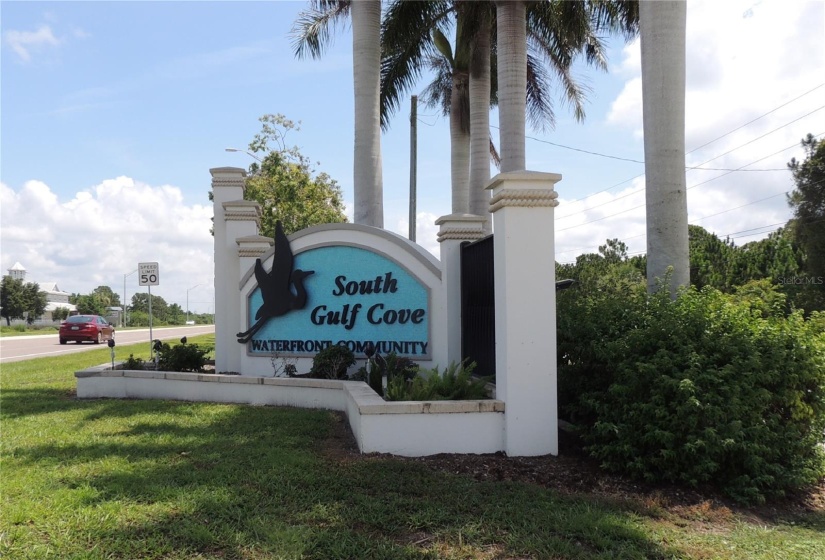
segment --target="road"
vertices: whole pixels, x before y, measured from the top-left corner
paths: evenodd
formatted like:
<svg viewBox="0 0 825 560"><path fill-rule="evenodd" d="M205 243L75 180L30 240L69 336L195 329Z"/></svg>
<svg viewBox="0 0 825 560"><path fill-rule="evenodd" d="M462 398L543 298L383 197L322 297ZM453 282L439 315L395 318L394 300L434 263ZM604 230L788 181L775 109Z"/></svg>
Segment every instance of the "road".
<svg viewBox="0 0 825 560"><path fill-rule="evenodd" d="M42 335L0 337L0 363L7 363L35 358L81 352L106 347L105 343L98 345L89 343L60 345L56 331L54 334ZM194 336L214 333L214 325L198 325L194 326L153 328L152 338L164 340L180 338L184 336ZM133 330L116 330L115 341L118 346L146 341L147 348L149 344L149 328Z"/></svg>

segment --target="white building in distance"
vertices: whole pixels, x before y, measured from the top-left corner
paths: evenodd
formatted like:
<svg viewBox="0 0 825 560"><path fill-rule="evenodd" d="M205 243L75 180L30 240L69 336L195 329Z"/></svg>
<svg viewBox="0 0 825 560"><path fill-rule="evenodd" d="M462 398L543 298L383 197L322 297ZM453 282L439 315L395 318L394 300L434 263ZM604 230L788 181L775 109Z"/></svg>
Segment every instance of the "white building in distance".
<svg viewBox="0 0 825 560"><path fill-rule="evenodd" d="M76 310L76 306L69 302L70 293L61 290L55 282L38 282L40 290L46 293L47 303L44 313L41 317L37 318L36 322L43 323L53 322L52 313L60 307L67 308L70 314ZM14 279L26 282L26 278L27 271L21 263L17 262L8 270L8 275Z"/></svg>

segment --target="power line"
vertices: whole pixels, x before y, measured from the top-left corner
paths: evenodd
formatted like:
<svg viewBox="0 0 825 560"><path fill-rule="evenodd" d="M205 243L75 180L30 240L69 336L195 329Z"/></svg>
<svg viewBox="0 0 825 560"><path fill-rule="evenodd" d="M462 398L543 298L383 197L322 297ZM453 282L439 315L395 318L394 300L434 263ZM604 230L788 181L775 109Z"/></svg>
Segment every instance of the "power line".
<svg viewBox="0 0 825 560"><path fill-rule="evenodd" d="M588 211L621 199L644 191L644 186L636 190L601 204L560 217L559 220L587 212ZM607 216L565 228L557 231L564 231L593 223L629 212L645 206L645 203ZM730 174L739 170L734 169L705 181L692 185L685 189L688 190L695 188ZM795 143L794 144L742 166L743 168L778 154L789 149L796 147L799 144ZM825 133L820 133L814 137L818 137Z"/></svg>
<svg viewBox="0 0 825 560"><path fill-rule="evenodd" d="M592 210L621 199L644 192L645 188L643 185L642 187L620 196L614 198L610 200L600 204L586 208L586 209L569 214L556 218L556 221L571 217Z"/></svg>
<svg viewBox="0 0 825 560"><path fill-rule="evenodd" d="M825 85L825 82L804 93L782 104L752 120L698 147L686 152L686 155L695 151L731 134L760 119L819 89ZM643 161L635 160L602 154L579 149L538 139L533 137L527 136L528 138L560 147L592 154L613 159L619 159L639 163L644 163ZM604 193L635 179L643 176L645 174L640 174L605 189L578 199L573 199L570 203L580 201ZM703 168L699 167L714 160L709 160L698 166L689 166L685 169L700 170L719 170L730 171L727 169ZM766 134L769 134L803 118L823 108L823 106L817 109ZM747 145L746 143L722 155L729 153ZM768 170L747 170L750 171L777 171L780 169L770 169ZM751 141L752 142L766 136L764 135Z"/></svg>
<svg viewBox="0 0 825 560"><path fill-rule="evenodd" d="M644 164L644 161L605 154L582 149L564 145L533 137L529 136L524 137L540 142L573 151L574 151L605 158L635 163Z"/></svg>
<svg viewBox="0 0 825 560"><path fill-rule="evenodd" d="M727 136L749 125L774 112L807 95L824 86L825 86L825 83L822 83L810 90L765 113L742 125L702 145L692 149L686 153L686 155L698 150Z"/></svg>
<svg viewBox="0 0 825 560"><path fill-rule="evenodd" d="M573 200L568 202L569 205L575 202L578 202L609 191L621 185L631 181L637 178L645 176L643 172L642 174L637 175L614 185L608 188L586 196L582 198Z"/></svg>
<svg viewBox="0 0 825 560"><path fill-rule="evenodd" d="M753 170L740 168L736 169L708 168L685 168L688 169L694 169L710 171L725 171L729 172L709 180L714 180L715 178L722 177L733 172L743 172L754 171L758 172L767 171L780 171L787 172L788 168L762 169L755 169ZM615 201L644 191L645 187L643 186L636 190L600 204L586 208L586 209L556 218L556 220L564 219L605 205ZM613 187L588 196L588 198L612 189ZM567 204L571 204L584 199L585 198L567 202ZM752 162L750 165L757 162ZM772 156L766 156L767 158Z"/></svg>
<svg viewBox="0 0 825 560"><path fill-rule="evenodd" d="M714 214L695 219L694 222L697 222L708 218L713 217L732 211L736 210L767 200L774 198L779 196L788 194L791 191L783 191L783 192L745 204L733 208L718 212Z"/></svg>
<svg viewBox="0 0 825 560"><path fill-rule="evenodd" d="M804 115L772 130L745 143L706 161L699 165L699 166L703 165L748 145L790 125L808 116L825 108L825 104Z"/></svg>
<svg viewBox="0 0 825 560"><path fill-rule="evenodd" d="M778 151L763 157L748 164L742 167L746 167L753 164L788 150L795 147L798 147L798 142L791 145ZM687 188L688 190L694 188L730 174L737 170L733 170L707 180L700 183L695 184ZM820 133L814 137L818 137L825 133Z"/></svg>

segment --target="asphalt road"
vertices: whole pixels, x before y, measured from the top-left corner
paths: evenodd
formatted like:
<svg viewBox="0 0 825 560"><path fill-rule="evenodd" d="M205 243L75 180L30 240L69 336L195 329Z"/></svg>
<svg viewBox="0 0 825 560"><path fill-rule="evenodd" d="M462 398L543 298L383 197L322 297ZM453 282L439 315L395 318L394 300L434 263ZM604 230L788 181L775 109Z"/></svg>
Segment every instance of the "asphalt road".
<svg viewBox="0 0 825 560"><path fill-rule="evenodd" d="M106 347L106 342L99 345L89 343L70 343L60 346L57 333L53 334L42 335L0 337L0 363L7 363L35 358L81 352ZM195 326L154 328L152 332L152 338L164 340L214 333L214 325L197 325ZM149 328L134 330L116 330L115 337L116 345L115 350L117 355L117 346L136 343L145 341L148 347L150 343Z"/></svg>

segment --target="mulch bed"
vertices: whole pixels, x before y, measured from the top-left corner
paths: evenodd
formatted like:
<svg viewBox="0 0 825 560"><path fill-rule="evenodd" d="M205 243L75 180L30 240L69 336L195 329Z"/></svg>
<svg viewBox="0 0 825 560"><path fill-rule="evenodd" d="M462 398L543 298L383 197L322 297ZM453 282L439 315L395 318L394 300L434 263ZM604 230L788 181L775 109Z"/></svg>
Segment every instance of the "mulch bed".
<svg viewBox="0 0 825 560"><path fill-rule="evenodd" d="M813 512L825 513L825 480L806 491L756 507L742 507L709 488L692 489L673 485L651 484L608 473L600 469L597 462L585 454L574 437L560 430L560 451L558 456L522 457L508 457L502 453L490 454L441 454L418 458L393 457L398 460L422 464L433 470L467 476L479 481L514 481L538 485L568 495L588 495L609 501L618 501L646 508L659 508L681 516L700 513L703 518L713 517L716 513L726 516L734 511L764 521L794 518ZM323 443L322 452L329 460L344 463L382 459L390 456L379 454L360 454L346 418L342 413L334 413L336 420L329 436Z"/></svg>

